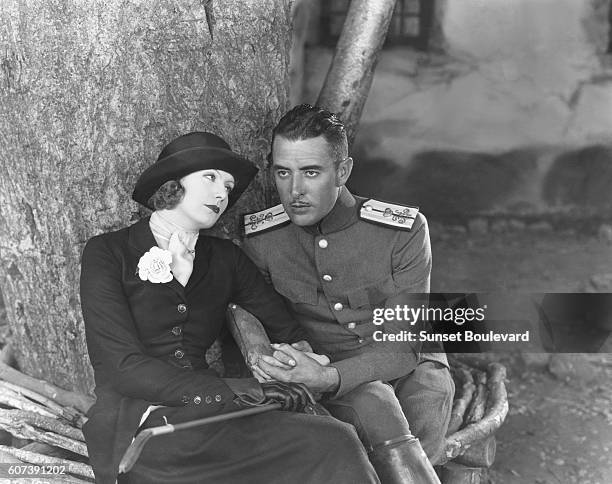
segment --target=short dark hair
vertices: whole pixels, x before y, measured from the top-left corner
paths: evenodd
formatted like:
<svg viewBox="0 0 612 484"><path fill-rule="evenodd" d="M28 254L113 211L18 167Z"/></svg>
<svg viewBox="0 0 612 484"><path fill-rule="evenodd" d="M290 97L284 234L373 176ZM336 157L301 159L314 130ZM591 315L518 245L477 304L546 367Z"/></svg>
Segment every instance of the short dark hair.
<svg viewBox="0 0 612 484"><path fill-rule="evenodd" d="M174 208L184 198L185 189L178 180L171 180L166 182L158 188L148 201L148 206L153 207L155 210L170 209Z"/></svg>
<svg viewBox="0 0 612 484"><path fill-rule="evenodd" d="M348 144L345 126L341 120L335 114L320 107L307 104L302 104L293 108L282 117L273 131L272 145L276 136L281 136L291 141L304 140L323 136L330 146L332 155L336 164L345 159L348 155Z"/></svg>

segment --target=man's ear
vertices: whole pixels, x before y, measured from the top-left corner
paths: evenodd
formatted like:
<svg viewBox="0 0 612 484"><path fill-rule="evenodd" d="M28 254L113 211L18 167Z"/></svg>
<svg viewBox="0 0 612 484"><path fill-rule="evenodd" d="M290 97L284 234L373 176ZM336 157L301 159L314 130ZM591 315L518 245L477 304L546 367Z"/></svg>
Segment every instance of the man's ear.
<svg viewBox="0 0 612 484"><path fill-rule="evenodd" d="M347 157L347 158L341 161L338 165L336 172L336 186L340 187L344 185L349 178L352 171L353 165L353 160L351 157Z"/></svg>

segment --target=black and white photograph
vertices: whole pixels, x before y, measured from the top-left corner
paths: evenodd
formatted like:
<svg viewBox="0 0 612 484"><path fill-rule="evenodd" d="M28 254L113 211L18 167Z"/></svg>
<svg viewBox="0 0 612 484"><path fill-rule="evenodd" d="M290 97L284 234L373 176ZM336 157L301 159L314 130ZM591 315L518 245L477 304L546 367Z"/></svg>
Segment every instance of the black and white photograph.
<svg viewBox="0 0 612 484"><path fill-rule="evenodd" d="M612 482L612 0L16 0L0 0L0 483L192 484L608 484Z"/></svg>

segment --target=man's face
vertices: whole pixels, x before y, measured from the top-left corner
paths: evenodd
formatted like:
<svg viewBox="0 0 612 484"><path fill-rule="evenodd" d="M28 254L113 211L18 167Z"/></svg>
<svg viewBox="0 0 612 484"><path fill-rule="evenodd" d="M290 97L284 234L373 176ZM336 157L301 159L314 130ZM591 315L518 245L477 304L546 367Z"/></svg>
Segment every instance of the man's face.
<svg viewBox="0 0 612 484"><path fill-rule="evenodd" d="M275 136L272 152L272 168L277 189L284 208L293 223L300 226L307 226L316 224L324 218L332 209L337 199L340 187L346 182L350 169L346 172L346 159L336 167L329 144L323 136L302 140L291 141L281 136Z"/></svg>

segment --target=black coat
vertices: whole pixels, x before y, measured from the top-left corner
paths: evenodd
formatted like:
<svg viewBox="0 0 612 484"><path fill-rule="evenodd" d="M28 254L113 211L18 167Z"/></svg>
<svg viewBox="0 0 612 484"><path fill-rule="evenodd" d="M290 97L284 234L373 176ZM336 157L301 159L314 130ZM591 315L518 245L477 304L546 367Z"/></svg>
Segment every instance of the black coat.
<svg viewBox="0 0 612 484"><path fill-rule="evenodd" d="M257 269L238 247L228 241L201 235L197 243L193 272L185 288L175 279L167 283L155 283L141 280L137 273L137 266L141 256L157 244L148 226L148 219L144 219L127 228L95 237L87 243L82 257L81 298L89 354L95 375L97 402L88 413L89 419L83 429L97 480L101 482L115 482L119 461L130 443L143 413L149 405L156 404L174 407L191 407L190 414L198 418L235 410L234 394L221 378L208 368L204 358L206 349L215 341L225 321L225 310L230 301L239 304L263 321L272 340L291 342L305 338L303 332L288 313L282 300L263 279Z"/></svg>

